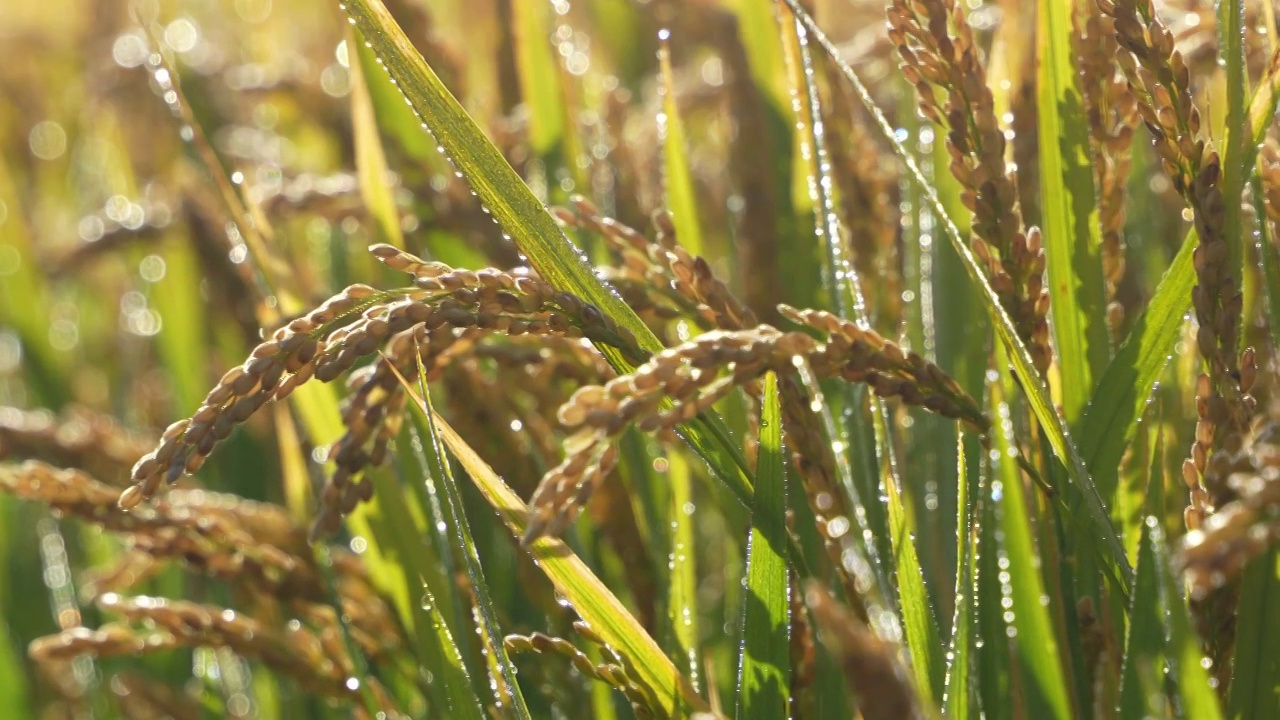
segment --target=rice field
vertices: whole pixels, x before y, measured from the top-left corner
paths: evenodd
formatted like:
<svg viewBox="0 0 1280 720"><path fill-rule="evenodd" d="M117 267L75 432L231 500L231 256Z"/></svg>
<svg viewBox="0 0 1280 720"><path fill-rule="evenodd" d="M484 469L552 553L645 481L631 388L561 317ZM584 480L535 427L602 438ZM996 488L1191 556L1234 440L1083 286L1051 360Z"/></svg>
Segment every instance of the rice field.
<svg viewBox="0 0 1280 720"><path fill-rule="evenodd" d="M1120 0L356 0L318 4L294 0L53 0L0 5L0 716L8 718L412 718L507 719L1270 718L1280 710L1280 130L1280 55L1272 1Z"/></svg>

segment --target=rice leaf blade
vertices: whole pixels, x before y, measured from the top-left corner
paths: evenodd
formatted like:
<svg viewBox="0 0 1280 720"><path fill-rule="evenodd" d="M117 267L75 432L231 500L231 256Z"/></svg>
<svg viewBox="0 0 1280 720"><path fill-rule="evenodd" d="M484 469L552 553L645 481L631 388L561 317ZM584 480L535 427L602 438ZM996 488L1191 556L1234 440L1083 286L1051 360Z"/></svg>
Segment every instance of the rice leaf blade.
<svg viewBox="0 0 1280 720"><path fill-rule="evenodd" d="M786 510L787 478L783 464L780 403L776 375L770 372L765 376L756 487L753 503L746 578L747 590L743 606L743 639L739 663L737 710L737 720L778 720L789 716L790 660L790 579L786 560L787 548Z"/></svg>
<svg viewBox="0 0 1280 720"><path fill-rule="evenodd" d="M17 717L29 717L29 691L24 679L21 660L10 638L7 621L0 621L0 706ZM7 497L0 500L0 513L8 509L1 505L11 502ZM7 559L7 553L0 553L0 559Z"/></svg>
<svg viewBox="0 0 1280 720"><path fill-rule="evenodd" d="M683 668L695 690L700 690L700 646L698 629L697 574L697 545L693 515L685 509L693 506L693 497L690 467L684 459L673 455L668 460L666 479L668 485L667 508L670 553L668 559L667 607L669 620L673 631L674 651L682 661Z"/></svg>
<svg viewBox="0 0 1280 720"><path fill-rule="evenodd" d="M917 687L924 702L930 703L942 693L945 669L941 641L928 594L925 587L923 573L915 546L915 524L913 516L904 505L896 479L892 473L885 472L884 481L895 561L900 610L904 622L907 645L910 650Z"/></svg>
<svg viewBox="0 0 1280 720"><path fill-rule="evenodd" d="M1273 226L1267 217L1263 184L1259 175L1255 174L1251 180L1255 211L1259 220L1257 227L1258 233L1255 247L1261 269L1263 301L1262 305L1272 348L1280 348L1280 252L1272 234Z"/></svg>
<svg viewBox="0 0 1280 720"><path fill-rule="evenodd" d="M405 502L401 486L386 472L376 472L369 481L376 483L374 505L348 517L348 523L354 534L371 539L364 556L376 581L392 598L403 620L413 634L414 644L422 662L442 677L442 694L452 716L472 720L479 720L485 716L470 674L437 594L450 591L450 584L443 587L427 582L432 575L428 566L434 556L422 543L423 530L414 521Z"/></svg>
<svg viewBox="0 0 1280 720"><path fill-rule="evenodd" d="M697 202L691 172L687 162L688 153L684 128L676 96L676 85L666 38L663 36L659 54L660 76L660 89L663 105L663 111L658 120L658 130L663 146L663 163L665 199L681 244L694 256L704 255L704 244L697 211Z"/></svg>
<svg viewBox="0 0 1280 720"><path fill-rule="evenodd" d="M200 268L192 248L187 242L170 244L163 254L165 275L155 285L154 300L156 309L164 320L157 341L157 349L174 386L174 406L180 413L199 405L204 396L206 379L203 366L191 349L203 346L201 330L206 325L206 317L199 291Z"/></svg>
<svg viewBox="0 0 1280 720"><path fill-rule="evenodd" d="M1100 251L1100 230L1086 120L1081 95L1074 81L1076 72L1072 61L1071 36L1075 32L1070 19L1076 3L1071 0L1042 0L1038 3L1036 30L1039 50L1037 79L1039 135L1041 143L1039 158L1043 241L1046 253L1047 282L1052 299L1050 309L1060 376L1063 413L1069 424L1079 417L1108 358L1105 300Z"/></svg>
<svg viewBox="0 0 1280 720"><path fill-rule="evenodd" d="M661 343L619 296L593 274L590 267L543 206L414 48L380 0L348 0L346 10L409 103L432 132L444 153L469 181L483 205L520 248L540 275L555 287L573 293L591 303L633 333L641 348L652 353L661 349ZM629 369L630 365L613 348L601 347L611 361Z"/></svg>
<svg viewBox="0 0 1280 720"><path fill-rule="evenodd" d="M378 70L372 66L376 60L358 31L348 27L347 38L348 56L351 66L351 110L356 166L362 200L373 220L378 241L400 248L404 248L404 239L394 196L388 178L389 170L380 134L370 85L381 78L377 78Z"/></svg>
<svg viewBox="0 0 1280 720"><path fill-rule="evenodd" d="M1243 161L1225 164L1222 184L1224 220L1224 237L1228 245L1228 269L1239 288L1244 254L1243 214L1240 200L1244 185L1254 168L1252 160L1244 162L1244 145L1249 139L1249 120L1245 103L1248 90L1248 81L1245 63L1245 16L1243 0L1221 0L1216 3L1219 59L1225 70L1227 105L1225 120L1225 157Z"/></svg>
<svg viewBox="0 0 1280 720"><path fill-rule="evenodd" d="M1119 707L1120 717L1140 717L1159 716L1159 709L1152 700L1161 696L1164 670L1161 659L1165 643L1165 632L1160 611L1159 587L1155 565L1156 561L1150 539L1150 530L1147 524L1153 518L1145 516L1139 541L1135 583L1130 606L1128 634L1126 639L1121 677Z"/></svg>
<svg viewBox="0 0 1280 720"><path fill-rule="evenodd" d="M1014 660L1022 669L1022 698L1031 717L1068 718L1072 716L1067 683L1052 619L1042 598L1047 597L1035 540L1034 523L1019 466L1015 458L1010 409L1006 403L1013 384L1007 372L1003 374L1004 389L992 389L992 405L997 416L994 444L1000 458L994 474L992 496L997 499L999 523L1003 536L1001 548L1008 569L1002 574L1007 580L1002 603L1013 615L1009 625L1017 634L1010 636ZM1056 568L1043 568L1049 572L1056 572Z"/></svg>
<svg viewBox="0 0 1280 720"><path fill-rule="evenodd" d="M542 0L514 0L511 5L518 74L522 99L529 109L529 142L532 150L539 155L549 154L561 142L565 121L561 100L558 69L552 57L552 45L549 38L547 14L551 9L551 4Z"/></svg>
<svg viewBox="0 0 1280 720"><path fill-rule="evenodd" d="M685 670L695 690L700 692L698 619L697 586L694 517L684 509L694 503L690 469L680 458L672 458L667 478L668 490L668 517L671 537L669 562L668 609L677 652L684 661ZM676 87L666 35L660 35L658 88L662 101L662 111L657 120L657 128L662 147L663 195L680 243L694 256L702 256L704 247L691 171L687 164L688 152L676 95Z"/></svg>
<svg viewBox="0 0 1280 720"><path fill-rule="evenodd" d="M1164 654L1173 669L1182 708L1187 717L1208 720L1214 720L1223 717L1217 695L1211 684L1209 673L1203 664L1204 658L1199 638L1193 627L1182 584L1173 572L1163 530L1152 517L1147 522L1148 540L1151 544L1160 592L1161 603L1167 623L1166 634L1168 641Z"/></svg>
<svg viewBox="0 0 1280 720"><path fill-rule="evenodd" d="M1234 718L1264 717L1275 709L1280 701L1280 652L1275 651L1280 645L1280 613L1276 612L1280 597L1280 551L1273 547L1269 552L1256 559L1245 569L1240 586L1240 603L1237 619L1238 626L1244 630L1238 634L1232 666L1233 672L1228 701L1228 716Z"/></svg>
<svg viewBox="0 0 1280 720"><path fill-rule="evenodd" d="M495 684L496 701L502 706L511 708L513 715L520 720L530 720L530 715L516 678L516 671L506 651L501 632L480 561L464 509L460 492L444 454L428 389L422 380L426 375L419 352L417 355L421 401L409 404L420 424L424 418L436 463L433 472L443 487L453 523L454 550L462 556L473 589L476 594L476 603L483 629L489 645L488 649L497 665L505 688L505 692ZM409 385L403 377L398 377L403 385Z"/></svg>
<svg viewBox="0 0 1280 720"><path fill-rule="evenodd" d="M825 394L807 367L800 367L801 376L812 399L823 399L819 413L830 440L845 450L834 454L837 473L851 506L853 535L871 567L883 602L892 602L891 578L894 572L891 540L885 542L889 523L883 504L866 500L881 497L886 475L896 469L880 399L851 384L844 384ZM870 328L856 271L848 258L833 195L836 181L832 178L814 66L804 26L784 11L778 16L796 116L799 175L807 182L807 199L812 205L815 237L823 257L822 288L827 308L842 318L855 320L861 327ZM869 535L884 544L866 541ZM862 462L850 463L851 454ZM870 419L863 410L869 406ZM844 422L834 422L838 415Z"/></svg>
<svg viewBox="0 0 1280 720"><path fill-rule="evenodd" d="M979 522L982 505L981 488L969 478L963 431L957 429L957 529L957 566L955 592L956 602L946 668L942 706L943 714L955 720L966 720L977 715L974 700L974 644L978 634L976 604L976 576L978 557Z"/></svg>

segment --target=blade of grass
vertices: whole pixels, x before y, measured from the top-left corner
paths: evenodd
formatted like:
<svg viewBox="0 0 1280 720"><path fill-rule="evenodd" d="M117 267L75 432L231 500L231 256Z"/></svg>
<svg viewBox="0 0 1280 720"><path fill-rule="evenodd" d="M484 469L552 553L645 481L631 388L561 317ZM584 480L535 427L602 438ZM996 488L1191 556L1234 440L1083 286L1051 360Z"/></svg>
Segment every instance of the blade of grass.
<svg viewBox="0 0 1280 720"><path fill-rule="evenodd" d="M894 551L900 606L917 686L922 701L929 704L942 693L945 669L941 641L924 582L924 576L916 551L914 539L914 520L903 504L896 479L891 471L883 474L887 500L889 520Z"/></svg>
<svg viewBox="0 0 1280 720"><path fill-rule="evenodd" d="M1199 720L1215 720L1222 717L1217 695L1210 683L1209 673L1205 666L1199 638L1194 629L1183 593L1183 586L1173 572L1163 530L1153 516L1147 520L1148 539L1151 545L1160 593L1160 599L1167 625L1166 631L1167 643L1164 654L1176 679L1181 711L1187 717Z"/></svg>
<svg viewBox="0 0 1280 720"><path fill-rule="evenodd" d="M0 706L16 717L30 717L29 700L29 692L20 656L11 640L8 629L7 619L0 619ZM7 559L7 554L0 552L0 559ZM4 498L0 503L9 503L8 498ZM5 508L0 507L0 512Z"/></svg>
<svg viewBox="0 0 1280 720"><path fill-rule="evenodd" d="M356 165L361 197L374 222L378 242L390 244L399 248L404 248L404 240L394 196L388 181L389 172L380 134L372 96L370 91L371 77L381 74L369 64L372 57L359 32L348 26L346 35L351 81L351 114Z"/></svg>
<svg viewBox="0 0 1280 720"><path fill-rule="evenodd" d="M1027 716L1022 693L1018 693L1011 648L1007 639L1008 627L1004 616L1001 558L998 548L1000 528L998 496L994 495L994 481L998 472L998 462L985 452L980 484L982 495L975 508L977 515L978 552L976 558L975 597L978 632L974 647L978 662L977 682L982 713L994 720Z"/></svg>
<svg viewBox="0 0 1280 720"><path fill-rule="evenodd" d="M1233 665L1233 673L1228 701L1228 715L1233 718L1252 718L1265 717L1280 705L1280 625L1280 614L1276 610L1280 600L1280 551L1273 547L1270 551L1254 561L1246 568L1241 584L1237 625L1243 630L1237 637Z"/></svg>
<svg viewBox="0 0 1280 720"><path fill-rule="evenodd" d="M1076 4L1071 0L1040 0L1036 14L1038 56L1037 81L1040 148L1039 161L1044 246L1046 253L1047 280L1052 300L1050 307L1060 379L1063 413L1068 423L1074 423L1084 409L1093 388L1093 383L1109 359L1104 287L1100 257L1100 231L1086 119L1080 93L1074 82L1076 71L1072 62L1071 39L1074 29L1070 18Z"/></svg>
<svg viewBox="0 0 1280 720"><path fill-rule="evenodd" d="M411 630L420 661L433 673L442 677L443 699L452 717L480 720L485 714L454 634L450 629L445 604L439 600L443 594L453 592L452 579L429 567L437 555L427 549L421 539L425 530L414 522L399 485L389 473L375 472L372 477L375 487L375 507L364 514L351 516L348 521L355 532L372 540L364 555L372 576L380 587L388 588L402 619ZM430 683L431 690L436 691L437 683Z"/></svg>
<svg viewBox="0 0 1280 720"><path fill-rule="evenodd" d="M1228 716L1233 717L1264 717L1275 710L1276 702L1280 700L1280 652L1276 652L1276 647L1280 647L1280 612L1275 612L1280 603L1280 552L1273 547L1244 570L1244 577L1240 585L1240 605L1236 623L1241 630L1235 642L1235 656L1231 664L1231 689L1228 701Z"/></svg>
<svg viewBox="0 0 1280 720"><path fill-rule="evenodd" d="M669 500L667 517L672 538L669 562L668 611L674 632L675 648L686 665L685 669L695 690L700 692L696 560L693 518L684 508L692 505L692 485L688 466L680 458L672 457L668 476ZM703 254L704 250L691 172L688 166L684 132L675 95L675 81L671 66L667 30L659 33L659 90L664 107L657 119L659 137L663 145L663 186L665 202L681 244L695 256Z"/></svg>
<svg viewBox="0 0 1280 720"><path fill-rule="evenodd" d="M484 717L466 668L438 602L433 598L424 604L417 599L419 591L443 593L453 586L423 538L428 531L420 517L416 522L404 500L402 488L383 471L371 474L376 490L371 501L359 505L347 520L351 534L370 539L363 559L376 586L390 597L402 622L411 629L414 648L420 660L444 675L445 700L454 716L476 720ZM298 387L289 399L312 446L325 447L343 433L343 425L332 385L308 383Z"/></svg>
<svg viewBox="0 0 1280 720"><path fill-rule="evenodd" d="M1159 587L1156 569L1156 561L1150 539L1151 525L1155 520L1154 516L1145 515L1139 540L1135 583L1129 615L1129 629L1125 645L1120 689L1119 718L1160 717L1166 715L1155 702L1162 697L1164 670L1162 658L1165 644L1165 632L1160 610ZM1159 494L1158 482L1153 488L1153 494Z"/></svg>
<svg viewBox="0 0 1280 720"><path fill-rule="evenodd" d="M514 40L522 101L529 107L529 127L528 136L531 149L540 157L552 153L560 142L565 123L557 70L552 54L552 46L548 29L548 14L552 5L545 0L513 0L511 5Z"/></svg>
<svg viewBox="0 0 1280 720"><path fill-rule="evenodd" d="M427 374L419 354L417 354L420 401L409 405L419 425L425 422L435 467L431 469L444 488L445 499L453 520L454 540L454 551L462 556L475 595L480 622L489 642L488 652L498 668L505 688L505 693L496 682L491 684L498 695L495 699L500 707L509 707L513 715L521 720L530 720L530 715L516 678L516 670L507 654L484 574L463 506L461 494L444 455L429 392L424 380ZM389 364L407 390L410 385L393 365Z"/></svg>
<svg viewBox="0 0 1280 720"><path fill-rule="evenodd" d="M978 715L974 694L973 656L975 652L974 644L978 634L975 600L979 534L977 522L981 516L982 500L979 486L971 487L964 445L963 431L957 428L957 526L958 530L956 583L955 590L956 601L941 709L945 716L958 720L967 720Z"/></svg>
<svg viewBox="0 0 1280 720"><path fill-rule="evenodd" d="M1013 391L1012 379L1006 370L1002 375L1003 387L993 386L992 401L995 424L993 446L999 457L991 494L997 503L1000 529L1003 535L1001 573L1007 621L1013 632L1010 639L1022 682L1022 698L1030 717L1071 718L1068 687L1049 610L1041 599L1047 597L1034 537L1033 518L1029 508L1020 469L1016 460L1011 410L1006 399ZM1043 568L1049 572L1056 572L1056 568Z"/></svg>
<svg viewBox="0 0 1280 720"><path fill-rule="evenodd" d="M641 348L652 353L662 349L661 343L617 294L595 276L586 262L546 210L413 47L382 3L377 0L349 0L344 7L358 30L362 33L383 68L390 74L421 121L432 131L443 153L470 182L479 199L526 256L540 275L555 287L569 291L595 305L634 334ZM631 367L614 348L601 349L620 368Z"/></svg>
<svg viewBox="0 0 1280 720"><path fill-rule="evenodd" d="M386 73L377 70L377 57L362 38L354 47L349 43L347 47L348 56L357 55L362 78L375 112L378 129L395 142L390 147L396 151L391 156L409 160L432 171L444 171L445 162L436 151L429 135L424 133L413 110L404 103L403 96Z"/></svg>
<svg viewBox="0 0 1280 720"><path fill-rule="evenodd" d="M770 372L765 376L756 485L747 561L747 593L743 605L743 638L739 664L737 710L735 717L739 720L774 720L789 717L790 659L790 582L786 559L787 550L786 509L787 480L782 458L780 406L776 376Z"/></svg>
<svg viewBox="0 0 1280 720"><path fill-rule="evenodd" d="M1113 497L1119 460L1137 428L1136 421L1147 406L1150 394L1168 361L1190 305L1190 292L1195 283L1192 255L1196 244L1192 232L1183 244L1146 307L1099 380L1096 390L1079 423L1081 451L1096 479L1104 497Z"/></svg>
<svg viewBox="0 0 1280 720"><path fill-rule="evenodd" d="M688 154L684 130L675 93L675 81L670 59L669 32L664 30L659 33L660 45L659 55L660 77L659 91L663 101L663 111L658 117L658 133L663 145L663 178L667 208L671 213L680 243L694 256L704 255L704 245L697 210L697 200L694 190L692 176L687 163Z"/></svg>
<svg viewBox="0 0 1280 720"><path fill-rule="evenodd" d="M1276 239L1271 236L1272 226L1266 215L1265 196L1261 179L1256 173L1251 180L1254 206L1258 219L1258 231L1255 246L1261 268L1262 280L1263 308L1272 349L1280 349L1280 257L1278 257Z"/></svg>
<svg viewBox="0 0 1280 720"><path fill-rule="evenodd" d="M168 379L173 387L173 407L176 416L200 405L205 393L207 380L203 358L191 349L204 347L203 329L206 325L205 307L199 292L201 278L199 265L192 245L183 239L182 243L169 245L161 255L163 259L163 277L154 283L151 299L164 322L156 339L158 353L162 359Z"/></svg>
<svg viewBox="0 0 1280 720"><path fill-rule="evenodd" d="M668 457L666 518L670 536L668 562L667 611L673 634L674 649L695 691L701 692L700 671L700 646L698 630L697 575L697 544L692 513L687 508L693 507L693 498L690 468L683 458L673 453Z"/></svg>
<svg viewBox="0 0 1280 720"><path fill-rule="evenodd" d="M912 155L894 135L894 129L861 81L809 14L794 0L783 0L834 62L854 88L899 158L907 168L909 176L921 189L938 216L941 226L963 261L970 278L979 290L983 305L1008 353L1011 363L1036 417L1044 429L1055 454L1065 465L1071 484L1066 490L1081 495L1089 518L1103 538L1100 547L1106 550L1103 562L1125 593L1132 579L1132 570L1124 553L1123 545L1110 520L1106 505L1098 493L1062 417L1056 412L1043 379L1035 369L1029 354L974 256L951 221L934 188L929 184Z"/></svg>
<svg viewBox="0 0 1280 720"><path fill-rule="evenodd" d="M585 622L610 645L630 661L639 681L651 691L660 709L669 715L678 709L706 711L706 704L693 690L687 678L682 676L653 639L619 601L562 541L554 538L542 537L529 545L534 559L559 592ZM528 514L527 506L454 430L444 419L437 416L434 421L441 440L468 474L486 500L494 507L517 541L524 537ZM421 407L422 401L411 388L405 388L412 401Z"/></svg>

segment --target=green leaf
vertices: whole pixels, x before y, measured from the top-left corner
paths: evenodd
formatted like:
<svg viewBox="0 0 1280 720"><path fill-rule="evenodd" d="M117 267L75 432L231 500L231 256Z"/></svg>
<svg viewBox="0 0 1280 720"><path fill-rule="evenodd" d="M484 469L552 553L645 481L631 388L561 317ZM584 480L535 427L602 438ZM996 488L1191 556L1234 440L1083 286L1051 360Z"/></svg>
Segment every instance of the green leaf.
<svg viewBox="0 0 1280 720"><path fill-rule="evenodd" d="M386 75L375 68L376 58L366 46L360 33L348 27L347 44L351 75L351 109L356 165L361 197L374 222L378 241L400 248L405 246L395 199L388 178L389 171L379 132L375 108L369 86Z"/></svg>
<svg viewBox="0 0 1280 720"><path fill-rule="evenodd" d="M999 504L993 493L994 480L999 472L999 461L984 453L983 472L979 485L983 494L975 505L977 541L975 591L975 599L978 630L974 653L979 661L976 679L983 713L994 720L1027 716L1025 702L1011 703L1010 698L1023 698L1014 682L1021 677L1014 672L1011 646L1007 639L1008 627L1005 620L1004 593L999 547Z"/></svg>
<svg viewBox="0 0 1280 720"><path fill-rule="evenodd" d="M1222 717L1216 691L1211 686L1209 673L1205 666L1199 638L1193 627L1181 584L1172 570L1162 528L1153 516L1147 519L1147 529L1160 589L1160 599L1167 622L1165 655L1176 679L1182 713L1187 717L1199 720L1215 720Z"/></svg>
<svg viewBox="0 0 1280 720"><path fill-rule="evenodd" d="M668 590L668 610L674 631L676 650L683 659L695 691L700 691L697 587L695 542L693 517L684 508L693 503L690 471L683 458L671 457L667 478L669 491L667 515L671 531L670 580ZM659 50L659 90L663 103L663 111L658 120L658 133L663 146L663 186L665 202L680 243L692 254L699 257L704 251L691 172L688 166L684 131L675 94L675 84L665 35Z"/></svg>
<svg viewBox="0 0 1280 720"><path fill-rule="evenodd" d="M1255 174L1252 181L1254 207L1259 219L1256 247L1261 267L1262 280L1263 308L1272 348L1280 348L1280 255L1277 251L1278 246L1271 234L1273 227L1267 216L1264 190L1260 176Z"/></svg>
<svg viewBox="0 0 1280 720"><path fill-rule="evenodd" d="M941 640L924 582L923 572L916 551L914 517L903 505L896 478L892 472L884 472L882 476L887 499L890 528L893 546L900 608L917 687L923 701L928 704L942 692L945 668Z"/></svg>
<svg viewBox="0 0 1280 720"><path fill-rule="evenodd" d="M1124 652L1120 691L1119 718L1163 717L1165 714L1157 702L1163 695L1163 656L1165 641L1165 632L1160 609L1159 584L1156 569L1156 560L1150 540L1149 522L1154 522L1154 517L1146 516L1139 541L1135 583L1130 605L1128 634Z"/></svg>
<svg viewBox="0 0 1280 720"><path fill-rule="evenodd" d="M482 203L523 252L540 275L552 285L575 294L600 308L603 312L633 333L642 349L653 353L662 349L661 343L619 296L593 274L590 267L542 205L419 54L379 0L350 0L345 6L358 29L418 115L430 129L443 151L470 183ZM614 348L600 348L617 366L631 368Z"/></svg>
<svg viewBox="0 0 1280 720"><path fill-rule="evenodd" d="M942 707L944 715L955 720L967 720L971 717L978 717L978 709L975 704L974 645L978 635L976 604L976 577L978 557L979 523L982 508L981 489L975 482L971 488L965 451L963 431L957 428L957 529L957 566L955 592L956 602L949 649Z"/></svg>
<svg viewBox="0 0 1280 720"><path fill-rule="evenodd" d="M23 668L23 664L9 634L7 619L0 619L0 708L16 717L30 717L29 690ZM3 504L11 501L7 498L0 498L0 511L4 511ZM8 559L7 554L0 552L0 559Z"/></svg>
<svg viewBox="0 0 1280 720"><path fill-rule="evenodd" d="M165 265L164 277L155 284L152 300L164 323L156 339L157 349L173 388L173 407L181 414L199 406L205 395L207 379L204 358L192 349L203 347L206 322L205 304L200 297L200 268L193 245L183 237L182 242L167 244L162 255Z"/></svg>
<svg viewBox="0 0 1280 720"><path fill-rule="evenodd" d="M747 563L747 589L743 613L743 639L739 665L737 709L737 720L779 720L789 717L790 670L790 582L786 560L787 550L786 507L787 479L783 464L780 406L776 375L771 371L765 375L757 473Z"/></svg>
<svg viewBox="0 0 1280 720"><path fill-rule="evenodd" d="M511 5L512 23L521 96L529 111L529 141L531 149L538 155L546 155L559 144L565 123L558 69L552 55L553 46L550 40L548 14L552 6L545 0L513 0Z"/></svg>
<svg viewBox="0 0 1280 720"><path fill-rule="evenodd" d="M1280 601L1280 552L1274 546L1269 552L1254 560L1246 569L1241 581L1237 625L1240 629L1236 642L1228 708L1229 717L1242 719L1265 717L1280 706L1280 639L1280 614L1276 610Z"/></svg>
<svg viewBox="0 0 1280 720"><path fill-rule="evenodd" d="M693 515L685 509L693 505L692 487L690 468L684 458L672 452L668 457L668 470L665 478L668 488L665 526L669 527L670 539L669 571L667 604L668 618L672 625L675 648L695 690L700 692L699 667L698 604L697 599L698 579L696 571L697 545Z"/></svg>
<svg viewBox="0 0 1280 720"><path fill-rule="evenodd" d="M1031 717L1067 718L1071 716L1068 688L1053 622L1042 598L1047 597L1034 536L1033 519L1018 463L1006 397L1013 387L1007 373L1001 373L1005 388L993 387L991 403L996 414L993 449L999 454L992 494L998 506L999 525L1003 535L1001 546L1006 563L1002 563L1005 607L1013 614L1009 626L1017 633L1012 639L1014 657L1020 669L1021 697ZM1057 572L1057 567L1048 567L1044 571ZM1069 601L1059 596L1058 602ZM997 497L996 482L1000 485Z"/></svg>
<svg viewBox="0 0 1280 720"><path fill-rule="evenodd" d="M1136 422L1146 407L1150 394L1166 365L1190 304L1190 292L1196 281L1191 259L1195 244L1193 232L1183 244L1146 307L1101 377L1093 396L1079 423L1081 452L1094 476L1104 497L1114 497L1119 460L1138 426Z"/></svg>
<svg viewBox="0 0 1280 720"><path fill-rule="evenodd" d="M487 650L499 669L504 689L491 682L499 705L510 708L518 720L530 720L530 715L516 678L516 669L508 656L475 544L464 509L461 495L443 451L436 422L437 417L431 403L430 395L425 383L426 372L419 352L417 358L420 398L416 397L409 407L420 427L424 420L435 463L433 472L443 487L445 498L453 524L455 553L462 557L475 595L479 618L487 644ZM406 392L413 389L391 364Z"/></svg>
<svg viewBox="0 0 1280 720"><path fill-rule="evenodd" d="M1046 253L1047 282L1052 300L1050 309L1060 375L1063 412L1069 424L1078 419L1090 396L1095 378L1101 373L1108 359L1105 297L1100 255L1100 232L1087 123L1080 93L1076 86L1071 44L1073 0L1040 0L1036 14L1037 44L1039 48L1037 85L1040 150L1039 158L1043 241Z"/></svg>
<svg viewBox="0 0 1280 720"><path fill-rule="evenodd" d="M1057 457L1062 460L1071 483L1065 494L1069 506L1075 506L1073 495L1080 495L1090 520L1101 536L1102 542L1099 546L1105 550L1102 560L1126 593L1132 578L1132 570L1125 555L1123 545L1110 520L1108 511L1071 438L1065 422L1055 409L1043 379L1036 370L1029 354L976 259L950 219L935 190L928 182L912 155L895 136L893 128L864 85L809 14L794 0L785 0L787 5L834 62L853 87L905 167L911 180L919 186L940 220L940 224L962 260L1003 345L1007 348L1010 361L1032 409Z"/></svg>
<svg viewBox="0 0 1280 720"><path fill-rule="evenodd" d="M683 677L653 639L612 593L561 540L543 536L529 545L533 558L564 599L606 643L627 658L639 681L649 690L658 709L669 715L682 708L686 711L706 711L707 705L694 691L687 678ZM479 491L498 513L516 540L524 536L529 509L526 505L453 429L443 418L436 417L436 425L444 444L467 472Z"/></svg>
<svg viewBox="0 0 1280 720"><path fill-rule="evenodd" d="M687 161L688 153L685 136L675 92L675 83L666 36L663 36L659 56L661 81L659 86L664 108L658 122L658 132L663 145L665 198L680 242L693 256L704 255L704 244L698 219L697 204L692 177Z"/></svg>

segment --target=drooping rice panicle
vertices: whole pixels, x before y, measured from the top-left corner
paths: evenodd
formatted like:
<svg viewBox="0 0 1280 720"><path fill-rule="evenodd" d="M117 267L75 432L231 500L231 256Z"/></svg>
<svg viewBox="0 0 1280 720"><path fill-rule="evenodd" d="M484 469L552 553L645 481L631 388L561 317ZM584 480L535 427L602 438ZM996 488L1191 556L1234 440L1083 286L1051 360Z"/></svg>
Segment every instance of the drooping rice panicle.
<svg viewBox="0 0 1280 720"><path fill-rule="evenodd" d="M156 449L137 462L132 473L133 484L120 495L120 507L128 509L155 495L162 484L198 470L219 442L269 401L286 398L296 387L314 378L328 383L385 346L399 354L407 368L412 351L433 339L450 346L462 335L491 334L583 337L612 344L635 357L642 357L630 332L614 323L593 306L526 273L505 273L490 269L473 272L426 261L384 244L370 248L375 256L390 267L414 275L416 288L382 293L364 285L354 285L276 331L271 338L254 349L245 363L227 372L193 416L168 427ZM333 530L341 517L372 492L370 483L347 483L354 472L383 457L396 425L381 425L381 418L394 415L398 395L385 392L396 376L376 366L357 381L368 385L345 410L348 434L330 451L340 470L322 495L322 511L314 527L315 535Z"/></svg>
<svg viewBox="0 0 1280 720"><path fill-rule="evenodd" d="M656 355L630 375L619 377L602 386L582 387L559 411L560 422L572 432L564 461L545 475L530 503L533 511L526 534L526 542L544 534L557 534L572 521L612 461L613 440L631 424L646 432L670 429L693 418L738 388L770 370L782 373L794 372L797 362L807 362L819 378L837 377L870 385L881 397L896 397L985 431L988 422L976 404L941 370L914 353L905 353L894 343L825 312L782 307L781 314L826 336L824 344L801 332L782 332L766 325L742 331L713 331Z"/></svg>

